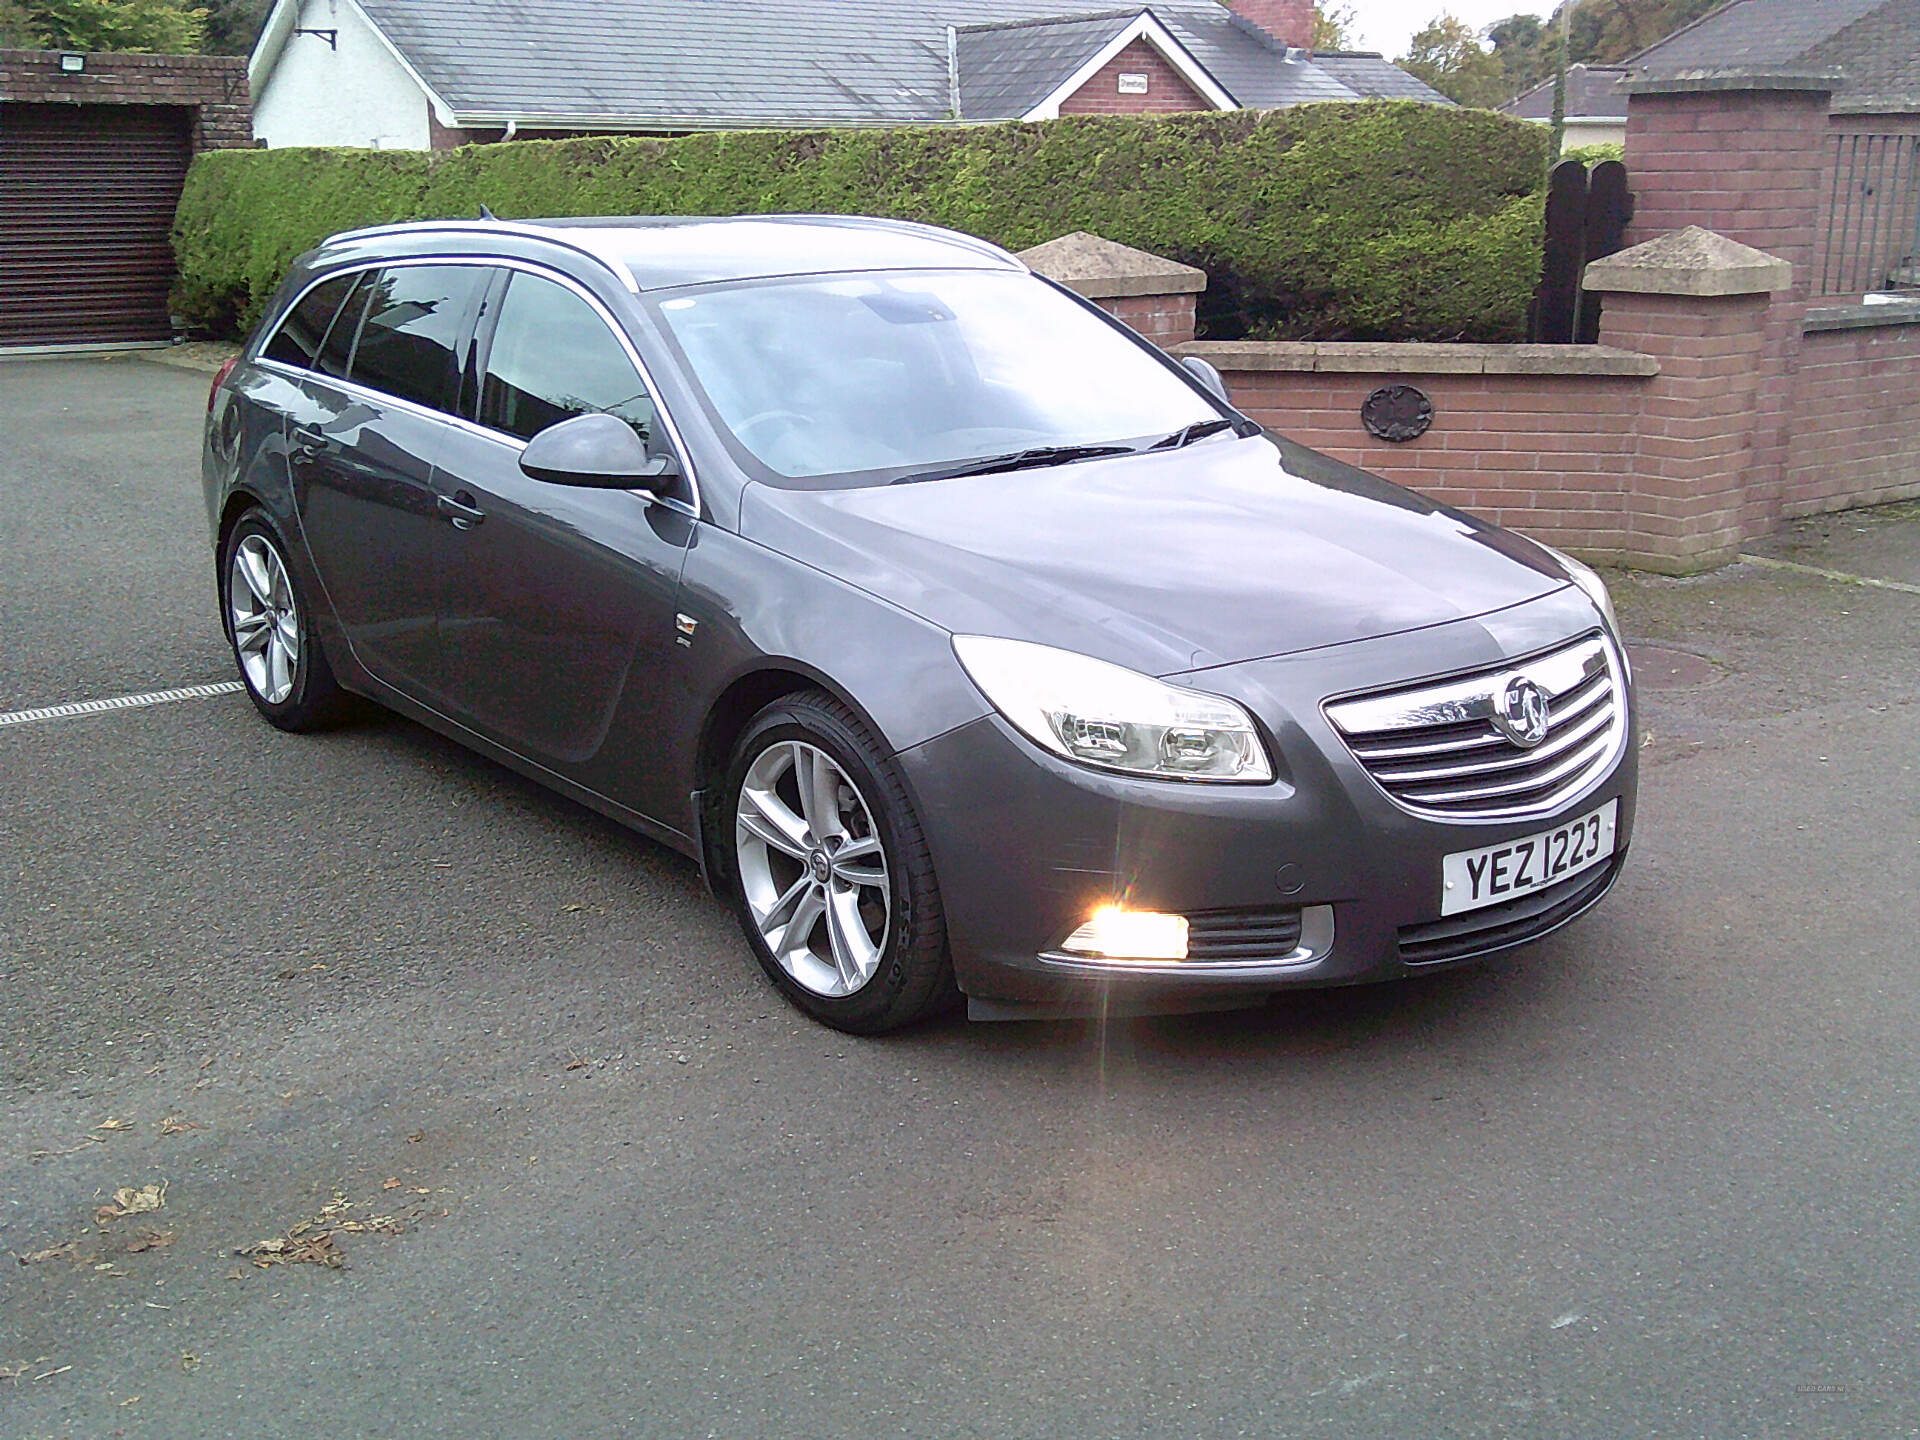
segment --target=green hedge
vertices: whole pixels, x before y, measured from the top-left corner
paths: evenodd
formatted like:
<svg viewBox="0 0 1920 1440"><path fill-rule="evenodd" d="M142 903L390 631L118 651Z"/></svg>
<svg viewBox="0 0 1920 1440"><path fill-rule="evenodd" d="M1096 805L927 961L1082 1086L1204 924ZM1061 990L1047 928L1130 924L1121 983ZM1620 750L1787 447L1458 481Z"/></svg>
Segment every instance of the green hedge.
<svg viewBox="0 0 1920 1440"><path fill-rule="evenodd" d="M176 221L177 309L191 323L220 332L249 326L292 259L331 232L397 220L475 216L483 203L503 217L615 214L867 213L941 224L1019 249L1080 229L1204 268L1212 281L1201 307L1204 332L1217 338L1523 339L1526 307L1540 270L1547 129L1482 112L1397 101L1157 118L1085 118L964 128L712 133L675 139L599 138L477 146L441 153L328 150L213 151L194 162Z"/></svg>

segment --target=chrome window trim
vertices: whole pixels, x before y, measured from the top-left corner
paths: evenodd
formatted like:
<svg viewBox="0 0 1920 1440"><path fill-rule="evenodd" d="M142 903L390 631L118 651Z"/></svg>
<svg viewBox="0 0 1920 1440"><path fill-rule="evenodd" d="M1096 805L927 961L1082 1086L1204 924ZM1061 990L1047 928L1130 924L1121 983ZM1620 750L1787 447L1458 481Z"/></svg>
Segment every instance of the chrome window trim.
<svg viewBox="0 0 1920 1440"><path fill-rule="evenodd" d="M638 492L644 498L701 519L703 511L702 493L689 447L660 394L652 374L624 328L601 301L575 279L554 267L519 258L479 255L413 256L386 261L374 261L350 270L335 271L312 279L283 311L280 321L258 341L247 357L250 363L294 379L314 379L403 408L422 417L447 421L475 435L523 452L528 442L459 415L420 404L361 383L264 357L265 346L312 289L343 274L361 275L367 271L437 265L483 265L490 268L520 271L559 283L588 303L610 330L635 367L681 459L692 498L691 503L675 497Z"/></svg>
<svg viewBox="0 0 1920 1440"><path fill-rule="evenodd" d="M1631 724L1628 683L1623 652L1604 625L1532 653L1493 665L1476 666L1447 677L1381 687L1324 701L1321 708L1333 730L1373 787L1396 807L1423 820L1450 825L1484 827L1549 816L1585 799L1614 772L1630 740ZM1558 694L1604 673L1613 715L1612 735L1604 751L1571 768L1575 783L1534 802L1475 812L1447 811L1401 797L1372 770L1376 760L1404 762L1417 756L1404 754L1363 755L1361 747L1386 742L1393 730L1413 730L1410 741L1417 741L1421 728L1492 720L1494 691L1522 674ZM1467 760L1473 748L1464 745L1454 753ZM1590 674L1586 666L1596 657L1602 669ZM1591 736L1571 747L1571 753L1591 743Z"/></svg>
<svg viewBox="0 0 1920 1440"><path fill-rule="evenodd" d="M1301 933L1295 949L1285 956L1250 960L1197 961L1144 961L1104 958L1057 951L1042 952L1036 958L1049 969L1108 977L1119 975L1247 980L1279 978L1322 961L1333 950L1334 912L1332 905L1312 905L1301 909Z"/></svg>

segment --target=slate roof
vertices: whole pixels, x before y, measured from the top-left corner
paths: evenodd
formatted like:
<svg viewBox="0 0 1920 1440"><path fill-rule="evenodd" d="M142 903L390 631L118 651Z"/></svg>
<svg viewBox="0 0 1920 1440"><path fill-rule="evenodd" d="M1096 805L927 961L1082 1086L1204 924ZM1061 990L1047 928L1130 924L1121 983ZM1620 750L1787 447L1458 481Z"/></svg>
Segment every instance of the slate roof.
<svg viewBox="0 0 1920 1440"><path fill-rule="evenodd" d="M1652 77L1699 68L1805 72L1838 69L1843 75L1835 93L1835 108L1870 108L1882 102L1902 109L1920 107L1920 0L1735 0L1626 61L1628 65Z"/></svg>
<svg viewBox="0 0 1920 1440"><path fill-rule="evenodd" d="M1081 18L1030 20L966 27L957 31L956 44L961 117L970 119L1009 118L1027 114L1094 55L1138 19L1138 10L1115 10Z"/></svg>
<svg viewBox="0 0 1920 1440"><path fill-rule="evenodd" d="M1625 120L1627 112L1626 82L1637 72L1625 65L1576 65L1568 66L1565 114L1569 117ZM1501 107L1502 113L1527 120L1550 121L1552 114L1554 81L1549 78Z"/></svg>
<svg viewBox="0 0 1920 1440"><path fill-rule="evenodd" d="M1068 50L1109 22L1085 0L678 0L358 0L363 9L463 124L517 120L666 129L703 129L752 126L911 124L953 118L945 28L1074 16ZM1214 0L1152 0L1153 15L1241 105L1257 109L1359 96L1312 60L1290 57ZM1033 65L989 103L990 80L980 78L980 104L1003 111L1035 85Z"/></svg>
<svg viewBox="0 0 1920 1440"><path fill-rule="evenodd" d="M1449 99L1413 75L1388 61L1379 52L1315 52L1311 56L1311 64L1365 98L1414 100L1435 104L1452 104Z"/></svg>

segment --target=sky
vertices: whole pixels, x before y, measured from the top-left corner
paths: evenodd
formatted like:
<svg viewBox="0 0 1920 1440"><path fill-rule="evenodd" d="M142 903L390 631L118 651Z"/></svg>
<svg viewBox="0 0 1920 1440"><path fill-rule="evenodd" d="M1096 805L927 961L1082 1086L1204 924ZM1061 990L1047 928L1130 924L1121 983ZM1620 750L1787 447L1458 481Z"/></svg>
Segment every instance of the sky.
<svg viewBox="0 0 1920 1440"><path fill-rule="evenodd" d="M1515 14L1535 13L1544 17L1552 8L1551 4L1530 3L1526 0L1349 0L1358 17L1354 39L1358 49L1382 51L1389 59L1404 55L1411 36L1442 12L1448 12L1477 29Z"/></svg>

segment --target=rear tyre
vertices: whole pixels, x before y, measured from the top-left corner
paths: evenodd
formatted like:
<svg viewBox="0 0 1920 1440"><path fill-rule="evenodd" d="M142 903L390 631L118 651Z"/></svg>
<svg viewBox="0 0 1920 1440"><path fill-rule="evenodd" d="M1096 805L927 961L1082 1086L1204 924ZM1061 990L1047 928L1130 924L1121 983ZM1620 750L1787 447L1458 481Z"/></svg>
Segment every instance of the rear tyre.
<svg viewBox="0 0 1920 1440"><path fill-rule="evenodd" d="M233 526L222 549L220 566L221 600L226 632L249 698L268 722L285 731L302 733L337 724L348 712L348 698L338 685L313 627L314 612L295 580L281 538L262 511L255 508Z"/></svg>
<svg viewBox="0 0 1920 1440"><path fill-rule="evenodd" d="M753 718L736 746L713 836L730 872L732 900L750 947L775 985L800 1009L830 1026L853 1033L874 1034L898 1028L951 1005L958 999L929 849L898 771L860 719L849 708L818 692L802 692L774 702Z"/></svg>

